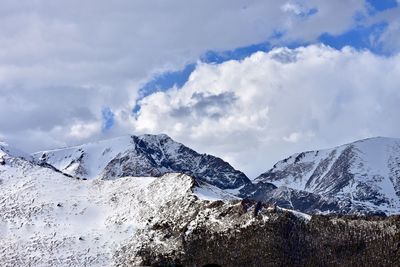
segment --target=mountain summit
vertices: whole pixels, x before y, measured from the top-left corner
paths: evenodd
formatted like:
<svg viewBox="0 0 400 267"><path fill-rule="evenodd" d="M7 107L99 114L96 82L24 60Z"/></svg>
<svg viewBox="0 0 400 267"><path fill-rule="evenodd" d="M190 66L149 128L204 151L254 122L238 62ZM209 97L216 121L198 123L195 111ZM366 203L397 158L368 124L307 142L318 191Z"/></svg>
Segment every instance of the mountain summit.
<svg viewBox="0 0 400 267"><path fill-rule="evenodd" d="M380 210L386 213L398 213L400 209L400 139L377 137L362 140L330 149L303 152L295 154L275 164L273 168L257 177L255 181L260 183L265 182L271 183L278 187L286 187L325 197L334 197L357 206L361 209Z"/></svg>
<svg viewBox="0 0 400 267"><path fill-rule="evenodd" d="M218 187L222 189L236 189L252 183L244 173L234 169L230 164L217 157L205 154L200 154L180 143L174 141L168 136L164 134L158 135L146 135L137 136L126 136L68 148L38 152L33 154L36 161L49 164L61 171L70 175L76 176L81 178L92 179L96 178L108 180L129 176L139 177L144 176L160 176L166 173L177 172L189 175L197 179Z"/></svg>

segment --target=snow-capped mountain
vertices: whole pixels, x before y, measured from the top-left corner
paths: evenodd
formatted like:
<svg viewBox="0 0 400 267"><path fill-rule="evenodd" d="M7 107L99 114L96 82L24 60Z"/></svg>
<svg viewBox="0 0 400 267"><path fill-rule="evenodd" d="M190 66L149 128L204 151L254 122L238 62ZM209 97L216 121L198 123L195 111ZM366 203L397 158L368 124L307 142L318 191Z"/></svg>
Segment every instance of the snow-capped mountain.
<svg viewBox="0 0 400 267"><path fill-rule="evenodd" d="M275 164L273 168L255 179L254 184L241 172L236 170L226 162L214 156L198 153L164 135L144 135L140 136L126 136L68 148L39 152L32 155L36 161L43 166L58 170L65 174L90 180L95 178L110 180L128 176L143 176L154 177L173 172L183 173L214 186L236 196L271 203L275 203L283 207L311 213L374 214L398 214L400 210L400 140L388 138L371 138L329 149L305 152L296 154Z"/></svg>
<svg viewBox="0 0 400 267"><path fill-rule="evenodd" d="M292 265L307 266L311 264L325 266L334 263L343 266L354 265L352 259L357 255L358 263L393 265L400 256L399 241L400 221L398 217L360 217L310 216L303 213L260 202L238 198L230 193L238 194L239 189L225 189L180 173L170 173L155 177L120 177L116 179L81 179L61 172L47 163L32 160L11 147L2 144L0 150L2 162L0 166L0 266L163 266L168 265L201 266L212 263L224 266L259 266L267 262L273 266ZM252 192L253 196L287 207L295 207L301 210L339 210L344 202L317 194L281 186L277 187L268 182L259 181L258 184L246 184L242 187ZM117 146L106 146L101 142L69 149L86 152L81 159L91 160L77 162L89 173L94 170L90 164L98 157L94 152L114 151ZM98 176L85 176L89 178L100 177L105 172L100 169ZM159 141L160 136L149 136ZM346 251L345 255L339 251Z"/></svg>
<svg viewBox="0 0 400 267"><path fill-rule="evenodd" d="M92 179L88 180L76 179L21 158L4 154L5 164L0 165L0 266L187 266L204 266L208 264L217 264L221 266L261 266L267 263L272 266L293 266L326 265L352 266L354 256L361 265L365 264L394 266L399 255L398 249L400 222L396 217L384 218L356 218L313 216L252 201L238 199L221 189L183 174L171 173L158 177L123 177L111 180Z"/></svg>
<svg viewBox="0 0 400 267"><path fill-rule="evenodd" d="M82 266L86 265L95 266L109 266L113 256L113 252L122 244L133 236L135 232L146 227L150 220L159 220L154 216L177 211L168 210L168 203L176 199L187 199L187 203L181 202L184 207L191 200L212 199L236 199L236 198L211 185L203 183L199 184L192 178L183 174L166 174L160 178L150 177L125 177L115 180L85 180L68 177L51 169L42 167L22 158L7 155L6 163L0 167L0 266Z"/></svg>
<svg viewBox="0 0 400 267"><path fill-rule="evenodd" d="M173 172L178 172L186 174L216 186L222 189L235 189L251 183L249 179L241 172L236 170L226 162L219 158L205 154L200 154L180 143L174 141L166 135L156 135L126 136L82 145L74 147L34 153L33 156L38 162L50 164L64 173L82 178L91 179L97 178L109 180L127 176L160 176L166 173Z"/></svg>
<svg viewBox="0 0 400 267"><path fill-rule="evenodd" d="M223 210L230 210L242 200L214 186L179 173L171 173L158 177L122 177L118 179L108 180L93 179L89 180L77 179L66 176L49 168L43 167L23 158L4 154L6 161L0 168L0 266L121 266L121 262L129 261L132 266L143 265L141 251L148 241L166 254L172 248L178 248L182 239L195 234L195 229L208 221L209 212L213 213L213 223L218 222L224 230L238 224L246 225L258 222L251 222L252 213L236 222L226 217L218 217ZM165 233L166 228L172 221L179 232ZM249 209L255 203L245 206ZM261 216L263 222L267 219ZM301 215L308 219L307 215Z"/></svg>
<svg viewBox="0 0 400 267"><path fill-rule="evenodd" d="M286 197L290 195L295 195L300 192L312 194L329 200L331 204L340 201L336 208L332 207L331 212L342 212L348 208L350 212L379 211L388 214L398 214L400 210L400 139L378 137L358 141L331 149L311 151L295 154L275 164L273 168L257 177L254 181L271 183L280 188L281 194L284 187L292 193L286 193Z"/></svg>

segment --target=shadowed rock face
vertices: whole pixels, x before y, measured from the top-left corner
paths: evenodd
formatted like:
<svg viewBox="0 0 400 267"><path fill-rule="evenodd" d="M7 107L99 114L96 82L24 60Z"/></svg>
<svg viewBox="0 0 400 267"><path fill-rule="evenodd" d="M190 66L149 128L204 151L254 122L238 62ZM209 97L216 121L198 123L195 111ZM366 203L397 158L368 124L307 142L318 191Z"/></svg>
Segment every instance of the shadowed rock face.
<svg viewBox="0 0 400 267"><path fill-rule="evenodd" d="M170 138L164 135L151 137L151 139L147 138L132 136L132 141L135 145L134 149L122 153L115 158L107 165L102 174L103 179L113 179L125 176L159 176L169 172L178 172L186 174L200 180L216 186L222 189L237 188L247 184L251 184L250 180L241 172L236 170L228 163L219 158L205 154L200 154L189 148L181 144L175 142Z"/></svg>

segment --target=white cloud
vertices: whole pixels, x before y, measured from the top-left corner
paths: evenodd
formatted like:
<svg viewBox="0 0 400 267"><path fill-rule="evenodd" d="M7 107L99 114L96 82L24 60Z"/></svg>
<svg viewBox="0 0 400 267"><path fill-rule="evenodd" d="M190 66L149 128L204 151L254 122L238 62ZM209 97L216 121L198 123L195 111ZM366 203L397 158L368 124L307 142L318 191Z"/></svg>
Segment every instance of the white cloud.
<svg viewBox="0 0 400 267"><path fill-rule="evenodd" d="M304 12L302 7L298 4L293 3L289 2L288 2L281 6L281 9L285 12L292 12L297 15L299 15L303 13Z"/></svg>
<svg viewBox="0 0 400 267"><path fill-rule="evenodd" d="M67 135L73 138L75 138L79 140L90 137L98 133L101 128L101 124L97 122L94 122L90 124L84 123L77 123L73 124L67 133Z"/></svg>
<svg viewBox="0 0 400 267"><path fill-rule="evenodd" d="M267 170L276 161L296 152L318 148L328 147L370 136L400 136L400 126L397 120L400 113L400 92L397 87L400 82L400 55L389 57L381 57L366 51L357 51L347 47L341 50L337 50L324 46L312 46L292 50L281 48L267 53L259 52L241 61L229 61L219 65L207 64L200 64L192 74L188 82L179 90L173 88L166 92L161 92L142 99L142 108L136 121L132 121L135 128L143 132L164 132L181 141L203 152L212 153L227 159L231 159L233 164L253 176Z"/></svg>
<svg viewBox="0 0 400 267"><path fill-rule="evenodd" d="M309 18L298 20L291 15L281 10L282 1L273 0L231 1L139 1L121 0L111 1L95 0L81 1L73 0L61 2L57 1L4 0L0 5L0 133L9 141L30 151L54 146L78 143L83 141L131 131L129 113L135 101L139 85L157 71L180 68L187 62L194 61L207 50L225 50L264 41L276 31L284 32L288 39L314 40L322 31L335 33L344 31L353 24L353 15L364 10L363 1L355 0L340 4L319 0L309 1L309 7L318 9L318 13ZM91 136L66 133L82 124L97 125L101 122L101 109L107 106L117 113L120 120L117 128L105 133L90 131ZM268 109L264 107L251 114L223 122L233 128L239 118L239 127L247 122L255 127L265 127L258 124L268 113ZM203 108L199 107L199 114L213 114L217 116L222 111L211 104ZM149 120L145 128L157 128L156 122L151 121L151 115L147 115ZM183 131L184 124L175 123L175 131ZM205 128L195 126L200 133ZM162 96L160 101L170 101ZM203 125L214 123L210 120Z"/></svg>
<svg viewBox="0 0 400 267"><path fill-rule="evenodd" d="M194 61L207 50L225 50L264 41L275 32L282 32L285 36L279 42L296 40L313 41L322 33L340 34L355 25L355 14L365 14L365 2L360 0L342 1L313 0L309 1L203 1L196 3L192 1L107 1L97 0L81 1L71 0L61 4L54 1L24 1L4 0L0 13L0 137L29 151L74 144L121 134L145 132L164 132L202 152L213 153L223 157L253 176L266 169L275 161L297 151L339 144L359 138L376 135L400 136L397 120L399 95L399 56L385 58L349 49L338 51L324 47L312 46L295 50L279 49L266 53L257 53L242 62L232 61L219 65L200 64L182 89L171 89L167 92L154 94L143 99L141 115L136 120L131 114L140 84L156 72L179 68L188 62ZM399 8L378 13L368 24L386 21L390 24L382 36L375 36L375 41L391 51L399 51ZM105 133L101 132L101 109L108 106L115 114L116 126ZM311 16L299 16L313 9L318 11Z"/></svg>
<svg viewBox="0 0 400 267"><path fill-rule="evenodd" d="M287 142L292 143L296 143L302 141L307 141L307 139L314 138L315 136L314 132L310 131L306 132L293 132L288 135L289 136L284 136L282 139Z"/></svg>
<svg viewBox="0 0 400 267"><path fill-rule="evenodd" d="M292 13L295 15L299 16L300 15L305 17L310 10L311 9L305 6L305 5L298 2L287 2L281 6L281 10L285 12Z"/></svg>

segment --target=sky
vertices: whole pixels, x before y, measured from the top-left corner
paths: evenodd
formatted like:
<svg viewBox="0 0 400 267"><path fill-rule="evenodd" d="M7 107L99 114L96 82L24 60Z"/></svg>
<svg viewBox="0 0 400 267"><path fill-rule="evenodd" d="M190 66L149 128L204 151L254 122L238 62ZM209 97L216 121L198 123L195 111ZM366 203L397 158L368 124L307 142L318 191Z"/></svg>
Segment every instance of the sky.
<svg viewBox="0 0 400 267"><path fill-rule="evenodd" d="M400 74L400 0L307 0L287 1L261 0L216 0L210 1L156 0L142 1L120 0L57 1L45 0L0 0L0 139L27 152L64 147L129 134L164 133L201 153L213 154L226 160L252 178L267 170L276 162L296 152L332 147L364 138L376 136L400 137Z"/></svg>

